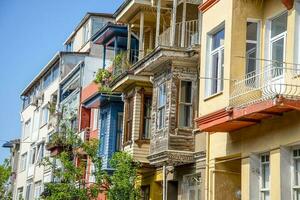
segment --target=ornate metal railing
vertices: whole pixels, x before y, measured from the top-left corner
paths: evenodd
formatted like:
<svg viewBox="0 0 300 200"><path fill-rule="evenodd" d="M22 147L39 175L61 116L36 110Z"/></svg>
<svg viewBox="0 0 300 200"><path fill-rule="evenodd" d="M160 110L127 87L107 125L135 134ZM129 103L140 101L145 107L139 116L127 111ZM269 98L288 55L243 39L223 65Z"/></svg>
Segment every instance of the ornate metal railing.
<svg viewBox="0 0 300 200"><path fill-rule="evenodd" d="M230 101L230 106L237 107L243 106L278 97L283 97L291 99L300 99L300 65L290 64L287 63L271 62L271 64L264 67L264 69L258 72L256 71L246 74L243 78L234 81L231 88Z"/></svg>

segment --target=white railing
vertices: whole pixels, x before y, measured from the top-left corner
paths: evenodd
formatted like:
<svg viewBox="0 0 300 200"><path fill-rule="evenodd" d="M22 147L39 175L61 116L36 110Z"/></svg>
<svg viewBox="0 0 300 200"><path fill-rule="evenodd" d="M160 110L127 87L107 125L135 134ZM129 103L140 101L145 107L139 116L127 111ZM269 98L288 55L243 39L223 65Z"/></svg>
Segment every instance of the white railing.
<svg viewBox="0 0 300 200"><path fill-rule="evenodd" d="M199 35L199 21L197 20L193 20L189 21L176 23L175 32L175 41L174 46L181 47L190 47L195 45L200 44ZM170 27L164 31L159 37L159 45L164 46L171 46L171 27Z"/></svg>
<svg viewBox="0 0 300 200"><path fill-rule="evenodd" d="M171 27L168 28L159 36L158 41L160 46L171 46L171 39L170 41L171 37L170 39L171 33Z"/></svg>
<svg viewBox="0 0 300 200"><path fill-rule="evenodd" d="M243 106L278 97L283 97L291 99L300 99L300 65L295 65L283 63L274 62L267 66L260 72L252 72L244 76L242 79L234 81L232 85L230 97L230 106L237 107Z"/></svg>
<svg viewBox="0 0 300 200"><path fill-rule="evenodd" d="M176 23L176 34L177 32L176 38L176 42L177 46L184 47L188 47L196 45L200 43L199 40L199 21L197 20L193 20L189 21Z"/></svg>

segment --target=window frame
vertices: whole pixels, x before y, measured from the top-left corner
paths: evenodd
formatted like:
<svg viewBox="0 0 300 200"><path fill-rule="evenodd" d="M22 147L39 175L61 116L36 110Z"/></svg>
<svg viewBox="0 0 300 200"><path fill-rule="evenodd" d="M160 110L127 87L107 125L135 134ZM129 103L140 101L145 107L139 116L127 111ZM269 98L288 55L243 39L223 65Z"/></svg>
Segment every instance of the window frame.
<svg viewBox="0 0 300 200"><path fill-rule="evenodd" d="M294 148L291 150L292 164L292 185L291 189L292 195L292 199L296 200L297 199L296 197L297 189L300 195L300 176L298 182L297 180L296 182L297 178L296 172L297 174L296 167L296 160L300 160L300 147L296 147L298 148ZM300 165L299 167L299 177L300 175ZM295 150L297 153L296 157L295 155ZM296 183L297 182L299 183Z"/></svg>
<svg viewBox="0 0 300 200"><path fill-rule="evenodd" d="M151 131L151 121L152 103L152 94L148 93L147 94L143 88L142 88L140 92L141 98L141 102L140 123L139 140L148 140L150 139ZM150 99L151 105L150 104L151 109L150 113L150 117L145 116L146 112L145 107L146 99ZM149 125L149 130L148 137L146 137L145 126L145 122L146 120L150 120Z"/></svg>
<svg viewBox="0 0 300 200"><path fill-rule="evenodd" d="M40 128L41 128L48 124L49 120L49 110L47 105L46 105L42 107L41 110L41 120L39 126L40 124Z"/></svg>
<svg viewBox="0 0 300 200"><path fill-rule="evenodd" d="M268 23L269 25L267 26L268 34L268 44L267 49L268 47L268 57L272 64L272 69L273 67L273 55L272 48L274 43L279 41L279 40L283 39L283 62L285 62L286 56L286 47L287 33L287 29L283 32L273 37L272 36L272 21L286 14L287 16L287 24L285 25L288 25L288 15L287 11L284 11L268 19ZM272 79L276 79L281 78L283 77L283 68L282 71L279 75L275 74L274 76L273 72L274 74L273 70L269 72ZM284 68L284 64L281 67ZM276 68L278 68L277 66Z"/></svg>
<svg viewBox="0 0 300 200"><path fill-rule="evenodd" d="M165 128L166 125L165 122L167 99L167 82L162 82L162 83L158 85L157 90L157 109L156 126L157 130L159 131ZM164 100L162 105L160 105L160 87L163 87L164 89ZM161 119L160 118L160 113L162 113L163 114ZM163 120L161 121L159 120Z"/></svg>
<svg viewBox="0 0 300 200"><path fill-rule="evenodd" d="M265 200L263 194L265 193L269 193L269 198L270 196L270 183L271 178L270 169L271 165L269 164L271 164L270 159L270 153L265 153L261 154L259 158L260 158L260 175L259 192L259 199L261 200ZM264 181L263 178L263 167L264 165L268 165L269 167L269 176L268 174L269 180L268 187L264 187L263 184L264 184L263 181ZM266 161L262 162L262 157L265 157L263 156L268 156L268 161Z"/></svg>
<svg viewBox="0 0 300 200"><path fill-rule="evenodd" d="M20 172L22 172L26 170L27 168L27 161L28 153L26 152L22 154L21 153L20 166Z"/></svg>
<svg viewBox="0 0 300 200"><path fill-rule="evenodd" d="M226 31L225 27L225 23L222 23L222 24L216 27L212 32L208 34L208 45L207 62L206 75L208 77L206 82L205 85L205 94L206 98L216 95L223 92L224 88L224 68L225 62L224 64L225 58L225 38L226 36L225 31ZM220 46L214 49L213 48L213 36L222 31L224 31L224 42L222 45L220 42ZM218 57L217 69L218 71L217 78L213 77L213 72L214 68L213 63L213 58L216 54ZM215 82L216 84L216 90L214 93L213 89ZM223 66L222 64L223 61Z"/></svg>
<svg viewBox="0 0 300 200"><path fill-rule="evenodd" d="M23 140L25 140L30 137L32 124L31 118L29 118L26 122L25 120L23 131ZM27 127L26 124L28 124L28 128L25 127Z"/></svg>
<svg viewBox="0 0 300 200"><path fill-rule="evenodd" d="M179 84L179 90L178 107L178 113L177 111L178 118L178 122L177 126L180 128L192 128L193 126L193 119L194 115L193 110L193 103L194 93L193 88L194 82L191 80L185 79L181 79ZM180 111L180 107L181 105L185 106L189 106L190 108L190 126L181 126L180 123L180 115L181 115ZM184 102L181 100L181 90L182 82L190 82L191 84L191 101L190 103Z"/></svg>
<svg viewBox="0 0 300 200"><path fill-rule="evenodd" d="M41 194L42 194L43 189L43 185L41 180L34 183L34 199L38 200L39 199ZM37 189L37 188L39 188L38 192ZM40 185L37 185L38 184Z"/></svg>
<svg viewBox="0 0 300 200"><path fill-rule="evenodd" d="M133 95L126 97L126 107L125 124L125 131L123 139L123 144L126 145L127 143L132 141L132 134L133 124L134 106L135 102L134 101L134 95Z"/></svg>
<svg viewBox="0 0 300 200"><path fill-rule="evenodd" d="M256 19L248 18L246 24L249 23L255 23L257 27L256 36L257 37L256 40L248 40L247 37L247 25L246 28L246 47L245 56L246 60L245 73L245 77L247 80L252 77L259 72L261 66L260 65L259 56L260 58L261 48L261 44L260 46L261 40L261 21L260 19ZM256 63L255 70L251 72L249 72L248 67L249 69L248 62L248 56L247 45L249 44L255 44L256 46L255 65ZM247 83L248 86L257 86L257 82L258 81L254 80L254 85L253 84L248 85ZM250 79L249 81L252 83L252 82Z"/></svg>

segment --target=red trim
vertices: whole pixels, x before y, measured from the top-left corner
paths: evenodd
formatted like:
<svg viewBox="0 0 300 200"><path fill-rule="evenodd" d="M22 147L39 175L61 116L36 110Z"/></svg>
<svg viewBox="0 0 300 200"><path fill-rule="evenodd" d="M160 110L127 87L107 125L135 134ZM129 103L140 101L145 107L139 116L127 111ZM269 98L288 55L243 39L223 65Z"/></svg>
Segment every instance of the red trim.
<svg viewBox="0 0 300 200"><path fill-rule="evenodd" d="M300 111L300 100L295 100L287 99L280 97L273 100L269 100L254 104L241 108L235 108L230 110L222 109L212 113L199 118L195 120L200 131L211 132L229 132L241 129L242 128L254 125L261 122L261 120L269 118L273 116L280 116L282 113L294 110Z"/></svg>
<svg viewBox="0 0 300 200"><path fill-rule="evenodd" d="M198 7L200 11L204 13L205 12L218 2L221 0L207 0L207 1L203 3Z"/></svg>
<svg viewBox="0 0 300 200"><path fill-rule="evenodd" d="M292 9L294 4L294 0L281 0L282 2L288 10Z"/></svg>

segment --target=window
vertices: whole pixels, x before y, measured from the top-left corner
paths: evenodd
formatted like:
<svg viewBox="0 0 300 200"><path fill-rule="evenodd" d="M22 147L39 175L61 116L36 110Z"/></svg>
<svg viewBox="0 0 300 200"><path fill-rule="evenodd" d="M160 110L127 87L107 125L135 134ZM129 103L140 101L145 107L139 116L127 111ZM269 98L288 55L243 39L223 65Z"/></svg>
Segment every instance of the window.
<svg viewBox="0 0 300 200"><path fill-rule="evenodd" d="M24 130L23 139L25 139L29 137L31 130L31 119L30 119L26 121L24 125Z"/></svg>
<svg viewBox="0 0 300 200"><path fill-rule="evenodd" d="M94 172L95 174L95 167L94 163L91 162L90 168L89 183L95 183L96 182Z"/></svg>
<svg viewBox="0 0 300 200"><path fill-rule="evenodd" d="M26 195L25 200L31 200L32 198L33 187L32 180L31 180L27 182L26 191Z"/></svg>
<svg viewBox="0 0 300 200"><path fill-rule="evenodd" d="M293 192L294 200L300 200L300 149L296 149L294 150L293 151L293 163L294 175L293 188Z"/></svg>
<svg viewBox="0 0 300 200"><path fill-rule="evenodd" d="M55 80L59 77L60 72L59 67L59 63L55 64L55 65L52 70L52 78L53 82Z"/></svg>
<svg viewBox="0 0 300 200"><path fill-rule="evenodd" d="M179 126L182 127L191 127L192 125L192 112L193 114L192 105L192 82L190 81L181 81L180 86L180 91L179 110Z"/></svg>
<svg viewBox="0 0 300 200"><path fill-rule="evenodd" d="M21 187L17 189L17 200L22 200L23 198L23 187Z"/></svg>
<svg viewBox="0 0 300 200"><path fill-rule="evenodd" d="M49 119L48 112L48 107L46 106L45 105L42 109L42 111L41 116L42 114L41 119L41 127L42 127L48 123L48 117Z"/></svg>
<svg viewBox="0 0 300 200"><path fill-rule="evenodd" d="M27 160L27 153L25 153L21 155L20 167L21 171L22 171L26 170Z"/></svg>
<svg viewBox="0 0 300 200"><path fill-rule="evenodd" d="M36 150L37 151L36 147L33 147L30 151L30 165L31 165L35 164L36 158L36 152L37 154Z"/></svg>
<svg viewBox="0 0 300 200"><path fill-rule="evenodd" d="M300 65L300 3L298 0L296 3L295 1L296 18L295 36L295 49L296 47L294 56L295 60L295 63L299 64L296 67L298 73L299 73Z"/></svg>
<svg viewBox="0 0 300 200"><path fill-rule="evenodd" d="M134 103L134 99L135 98L131 97L127 99L126 108L126 119L125 117L126 121L126 127L124 137L124 142L126 142L131 141L132 137L132 125L133 119Z"/></svg>
<svg viewBox="0 0 300 200"><path fill-rule="evenodd" d="M92 109L93 117L93 118L92 130L97 130L98 128L98 122L99 110L97 109Z"/></svg>
<svg viewBox="0 0 300 200"><path fill-rule="evenodd" d="M43 182L39 181L35 183L34 188L34 199L39 199L40 196L42 192L42 183Z"/></svg>
<svg viewBox="0 0 300 200"><path fill-rule="evenodd" d="M73 41L70 42L65 45L65 48L67 52L72 52L73 50Z"/></svg>
<svg viewBox="0 0 300 200"><path fill-rule="evenodd" d="M90 33L89 28L89 23L86 23L83 27L83 44L85 44L89 39L89 31Z"/></svg>
<svg viewBox="0 0 300 200"><path fill-rule="evenodd" d="M183 195L184 199L189 200L200 200L201 198L201 190L200 192L201 185L200 187L201 182L201 178L200 174L195 174L193 175L185 175L183 178Z"/></svg>
<svg viewBox="0 0 300 200"><path fill-rule="evenodd" d="M259 22L249 21L247 22L246 41L246 78L247 82L245 83L249 86L256 86L256 82L255 77L258 67L258 55L259 51L258 47L259 43Z"/></svg>
<svg viewBox="0 0 300 200"><path fill-rule="evenodd" d="M123 113L119 112L118 114L117 121L117 131L116 146L116 151L120 151L121 149L121 140L123 129Z"/></svg>
<svg viewBox="0 0 300 200"><path fill-rule="evenodd" d="M101 123L100 138L100 154L104 154L105 142L105 137L107 130L107 113L103 113L102 115L101 113Z"/></svg>
<svg viewBox="0 0 300 200"><path fill-rule="evenodd" d="M261 167L260 182L261 182L260 185L261 200L270 200L270 194L269 190L270 182L270 165L269 154L264 154L262 155L261 156L261 164L260 169Z"/></svg>
<svg viewBox="0 0 300 200"><path fill-rule="evenodd" d="M44 156L44 143L42 143L38 145L37 150L37 156L36 160L37 162L41 162Z"/></svg>
<svg viewBox="0 0 300 200"><path fill-rule="evenodd" d="M286 12L271 20L271 24L270 43L270 57L273 63L272 62L272 67L271 72L272 78L277 77L283 74L283 65L285 54L286 32L287 34L287 14Z"/></svg>
<svg viewBox="0 0 300 200"><path fill-rule="evenodd" d="M43 80L43 87L44 89L48 87L51 83L51 71L50 71L48 72L47 73L44 77Z"/></svg>
<svg viewBox="0 0 300 200"><path fill-rule="evenodd" d="M39 127L40 118L39 113L39 109L37 109L34 111L33 124L33 132L34 132L38 131Z"/></svg>
<svg viewBox="0 0 300 200"><path fill-rule="evenodd" d="M166 83L162 83L158 88L157 101L157 106L158 110L157 115L157 128L160 129L164 128L165 126L165 117L166 95Z"/></svg>
<svg viewBox="0 0 300 200"><path fill-rule="evenodd" d="M208 78L206 84L206 96L208 96L221 92L223 89L224 64L224 44L225 30L223 27L222 29L212 35L211 36L209 51L209 63L208 68L206 73Z"/></svg>
<svg viewBox="0 0 300 200"><path fill-rule="evenodd" d="M143 108L142 112L143 118L143 131L140 139L150 139L151 123L151 118L152 100L152 96L147 96L143 94L144 95L143 99L144 99L143 105L142 103Z"/></svg>
<svg viewBox="0 0 300 200"><path fill-rule="evenodd" d="M141 186L141 200L150 200L150 185L145 185L147 186Z"/></svg>

